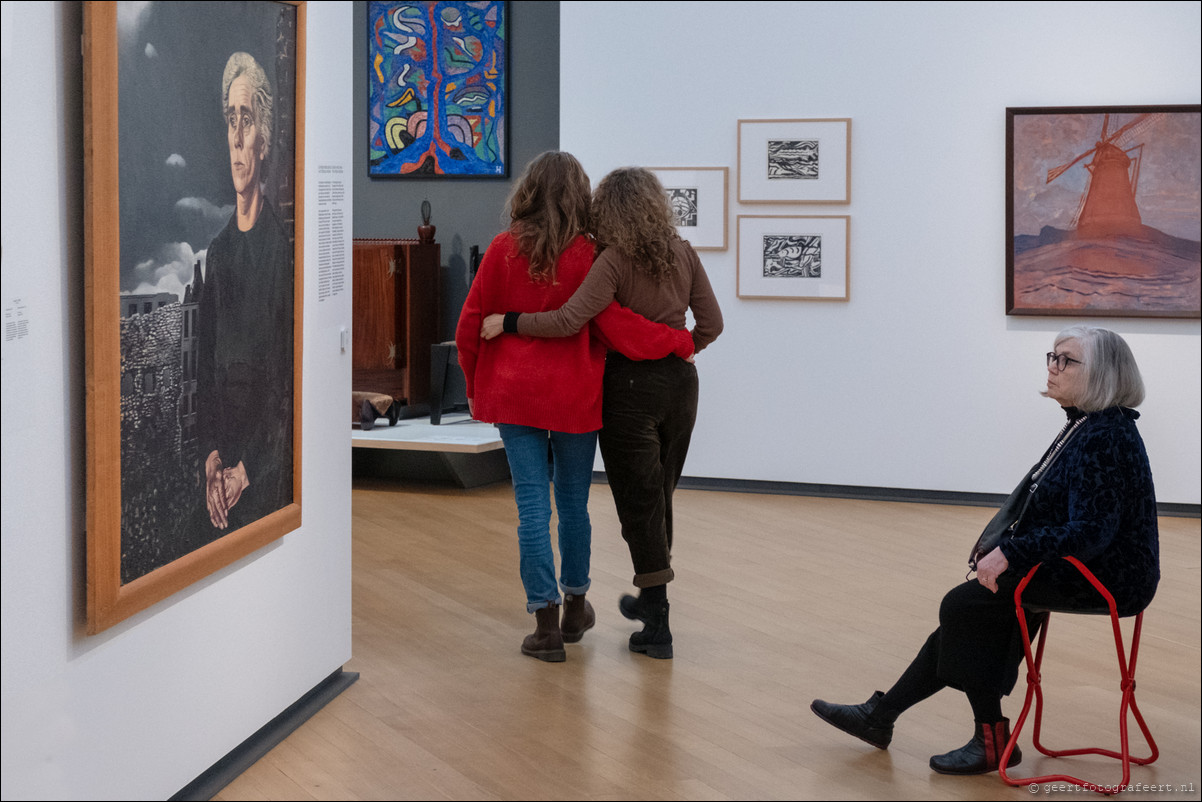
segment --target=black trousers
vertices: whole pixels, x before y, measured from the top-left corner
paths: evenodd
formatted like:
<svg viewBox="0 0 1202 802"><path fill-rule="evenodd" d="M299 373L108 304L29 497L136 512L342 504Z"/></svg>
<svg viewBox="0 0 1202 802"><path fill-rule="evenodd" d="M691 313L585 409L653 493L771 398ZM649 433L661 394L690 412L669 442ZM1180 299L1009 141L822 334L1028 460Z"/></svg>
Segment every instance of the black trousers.
<svg viewBox="0 0 1202 802"><path fill-rule="evenodd" d="M1013 592L1017 582L999 581L999 592L993 593L973 579L950 590L941 601L939 616L940 624L922 649L936 649L936 672L939 679L947 685L962 690L976 689L1001 696L1008 695L1016 683L1019 668L1023 655L1021 633L1014 607ZM1027 613L1028 626L1034 626L1033 617Z"/></svg>
<svg viewBox="0 0 1202 802"><path fill-rule="evenodd" d="M673 539L672 496L682 472L696 418L699 386L695 365L673 356L659 360L633 361L612 352L607 357L603 389L603 426L598 439L624 537L631 554L635 587L644 588L665 584L675 578L670 562Z"/></svg>
<svg viewBox="0 0 1202 802"><path fill-rule="evenodd" d="M998 579L999 590L994 594L974 579L954 587L943 597L939 613L939 627L929 636L907 673L913 677L924 676L931 682L968 692L1004 696L1013 690L1023 658L1021 631L1014 606L1014 592L1021 577L1008 571ZM1081 593L1077 582L1045 581L1038 573L1024 593L1024 602L1058 608L1070 606ZM1023 611L1032 639L1038 631L1036 615Z"/></svg>

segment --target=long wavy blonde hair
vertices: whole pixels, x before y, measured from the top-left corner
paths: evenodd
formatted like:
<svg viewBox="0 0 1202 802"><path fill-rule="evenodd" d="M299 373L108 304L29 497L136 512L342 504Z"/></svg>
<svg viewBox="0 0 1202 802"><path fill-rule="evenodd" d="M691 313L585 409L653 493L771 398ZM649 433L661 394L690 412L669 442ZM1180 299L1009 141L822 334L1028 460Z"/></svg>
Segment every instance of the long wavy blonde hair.
<svg viewBox="0 0 1202 802"><path fill-rule="evenodd" d="M626 167L614 170L602 180L593 195L592 204L593 231L601 248L612 247L634 262L636 268L648 274L657 281L662 281L676 270L671 244L678 238L671 208L665 190L654 174L644 168Z"/></svg>
<svg viewBox="0 0 1202 802"><path fill-rule="evenodd" d="M555 282L556 262L577 236L587 232L590 226L590 182L582 166L573 155L560 151L548 151L539 155L528 164L506 203L510 221L510 232L517 242L518 249L530 261L529 273L531 280Z"/></svg>

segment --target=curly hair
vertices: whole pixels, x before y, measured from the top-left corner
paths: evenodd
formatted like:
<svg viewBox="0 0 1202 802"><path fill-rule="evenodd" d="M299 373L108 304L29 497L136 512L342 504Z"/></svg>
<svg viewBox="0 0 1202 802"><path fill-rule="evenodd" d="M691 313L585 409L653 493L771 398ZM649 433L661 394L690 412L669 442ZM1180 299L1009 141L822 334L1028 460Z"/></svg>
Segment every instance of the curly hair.
<svg viewBox="0 0 1202 802"><path fill-rule="evenodd" d="M644 168L627 167L614 170L602 180L593 195L592 206L593 229L599 248L612 247L634 262L637 267L659 282L673 274L676 268L671 244L678 238L671 208L665 190L654 174Z"/></svg>
<svg viewBox="0 0 1202 802"><path fill-rule="evenodd" d="M516 240L519 252L529 259L529 277L535 281L556 281L556 263L575 238L589 230L590 183L586 173L575 156L561 151L548 151L539 155L528 164L505 204L511 221L510 232Z"/></svg>

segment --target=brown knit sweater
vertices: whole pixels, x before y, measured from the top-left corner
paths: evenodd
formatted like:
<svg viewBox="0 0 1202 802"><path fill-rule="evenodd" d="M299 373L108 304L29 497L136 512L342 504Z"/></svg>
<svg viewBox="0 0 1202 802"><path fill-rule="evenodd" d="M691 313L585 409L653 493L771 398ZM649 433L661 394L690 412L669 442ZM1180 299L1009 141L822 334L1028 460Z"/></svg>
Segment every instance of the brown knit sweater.
<svg viewBox="0 0 1202 802"><path fill-rule="evenodd" d="M540 337L562 337L577 332L614 300L649 319L678 329L686 327L686 311L691 309L695 323L692 333L695 351L700 351L718 337L724 327L721 310L700 260L689 242L677 239L673 244L677 268L669 278L659 284L614 248L607 248L598 257L582 283L569 300L556 310L521 314L518 320L518 333Z"/></svg>

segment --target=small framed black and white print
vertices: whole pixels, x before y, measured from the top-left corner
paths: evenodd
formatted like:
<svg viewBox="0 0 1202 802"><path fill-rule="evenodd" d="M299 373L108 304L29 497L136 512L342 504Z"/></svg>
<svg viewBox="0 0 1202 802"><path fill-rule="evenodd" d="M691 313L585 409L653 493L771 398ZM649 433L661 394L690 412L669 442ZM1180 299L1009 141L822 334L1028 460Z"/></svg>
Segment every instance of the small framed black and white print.
<svg viewBox="0 0 1202 802"><path fill-rule="evenodd" d="M848 252L849 216L760 216L740 215L737 219L737 296L746 299L794 299L846 301L849 297L849 256Z"/></svg>
<svg viewBox="0 0 1202 802"><path fill-rule="evenodd" d="M738 201L742 203L813 203L846 204L850 202L850 118L763 120L739 120L738 125Z"/></svg>
<svg viewBox="0 0 1202 802"><path fill-rule="evenodd" d="M727 249L728 193L729 168L725 167L648 167L662 183L672 207L678 233L681 238L689 241L696 250L723 250Z"/></svg>

